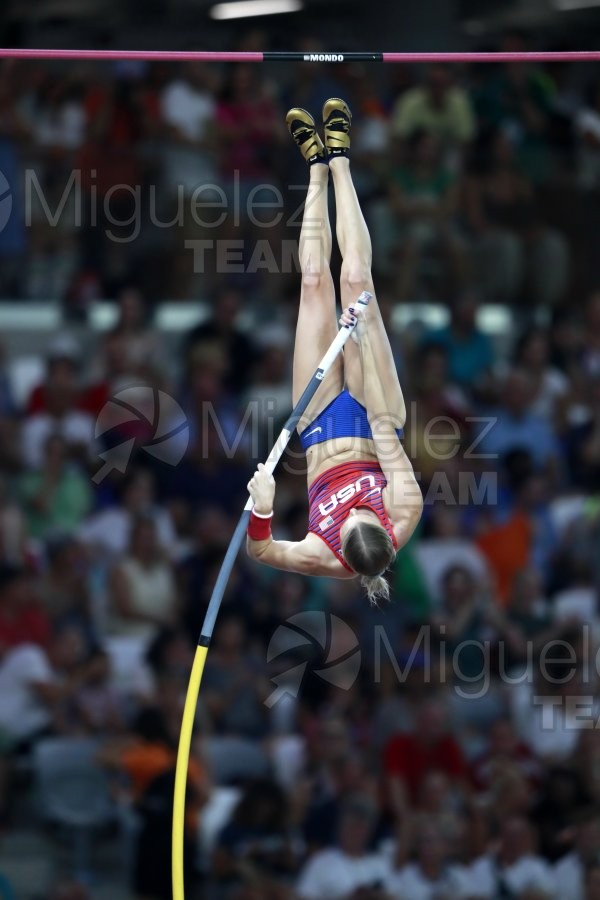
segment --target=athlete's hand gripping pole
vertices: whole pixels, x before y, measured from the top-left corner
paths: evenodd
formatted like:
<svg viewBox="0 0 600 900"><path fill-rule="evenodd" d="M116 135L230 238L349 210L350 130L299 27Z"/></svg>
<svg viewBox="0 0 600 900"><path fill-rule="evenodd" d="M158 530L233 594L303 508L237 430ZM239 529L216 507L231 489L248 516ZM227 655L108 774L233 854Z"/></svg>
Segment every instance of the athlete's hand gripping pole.
<svg viewBox="0 0 600 900"><path fill-rule="evenodd" d="M185 799L189 756L198 695L208 649L224 592L237 555L245 537L253 501L249 497L236 527L214 586L200 634L193 663L185 701L177 756L175 780L172 833L172 876L173 900L184 900L184 858ZM343 326L327 351L286 422L265 463L265 468L269 475L273 473L287 446L293 432L319 387L356 326L355 322ZM355 302L365 307L370 302L372 295L364 290Z"/></svg>

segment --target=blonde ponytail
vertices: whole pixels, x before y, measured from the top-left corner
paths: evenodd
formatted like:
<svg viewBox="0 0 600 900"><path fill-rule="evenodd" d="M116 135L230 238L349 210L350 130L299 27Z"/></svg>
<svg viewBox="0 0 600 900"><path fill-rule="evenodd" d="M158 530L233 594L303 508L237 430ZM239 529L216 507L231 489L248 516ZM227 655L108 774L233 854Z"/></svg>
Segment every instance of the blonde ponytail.
<svg viewBox="0 0 600 900"><path fill-rule="evenodd" d="M363 575L360 580L362 586L366 592L371 605L375 607L379 607L379 601L389 602L390 596L390 589L387 579L380 574L373 576L369 576Z"/></svg>

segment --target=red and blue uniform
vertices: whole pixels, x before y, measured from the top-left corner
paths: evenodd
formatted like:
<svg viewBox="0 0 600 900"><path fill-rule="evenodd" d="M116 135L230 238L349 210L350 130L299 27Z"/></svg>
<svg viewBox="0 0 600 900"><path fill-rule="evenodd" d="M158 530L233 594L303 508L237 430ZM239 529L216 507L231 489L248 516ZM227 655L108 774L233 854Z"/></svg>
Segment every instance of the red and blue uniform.
<svg viewBox="0 0 600 900"><path fill-rule="evenodd" d="M308 491L309 503L309 532L317 535L324 541L346 569L353 571L343 559L341 546L340 529L352 509L360 507L369 509L375 513L397 549L397 542L394 535L392 524L383 504L382 491L387 485L387 481L378 463L374 461L356 460L335 466L327 470L312 483Z"/></svg>

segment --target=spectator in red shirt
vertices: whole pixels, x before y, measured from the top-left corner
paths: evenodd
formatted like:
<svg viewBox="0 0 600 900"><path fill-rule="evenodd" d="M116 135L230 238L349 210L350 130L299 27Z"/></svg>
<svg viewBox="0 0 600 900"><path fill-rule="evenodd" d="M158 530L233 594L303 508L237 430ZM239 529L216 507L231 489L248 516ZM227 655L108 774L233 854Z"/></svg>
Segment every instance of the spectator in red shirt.
<svg viewBox="0 0 600 900"><path fill-rule="evenodd" d="M48 618L38 603L32 590L31 576L26 570L16 566L5 565L0 568L0 650L11 649L23 644L35 644L46 647L50 636L50 626Z"/></svg>
<svg viewBox="0 0 600 900"><path fill-rule="evenodd" d="M437 699L430 699L423 704L417 714L414 733L399 734L392 738L384 749L383 763L385 774L388 779L392 804L404 808L407 793L413 805L417 800L424 781L429 773L436 771L443 773L455 783L467 781L467 765L460 747L447 729L446 714L442 703Z"/></svg>

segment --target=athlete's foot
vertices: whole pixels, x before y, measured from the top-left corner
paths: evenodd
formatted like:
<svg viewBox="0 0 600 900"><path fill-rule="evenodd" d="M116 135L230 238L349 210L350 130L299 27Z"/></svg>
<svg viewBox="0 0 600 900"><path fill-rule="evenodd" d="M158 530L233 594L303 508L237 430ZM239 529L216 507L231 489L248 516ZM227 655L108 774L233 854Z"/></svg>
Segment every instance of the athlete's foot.
<svg viewBox="0 0 600 900"><path fill-rule="evenodd" d="M350 130L352 115L348 105L340 98L331 98L324 103L322 115L324 126L325 147L330 158L334 159L339 156L348 157L351 143L350 136Z"/></svg>
<svg viewBox="0 0 600 900"><path fill-rule="evenodd" d="M291 135L300 150L305 161L311 166L316 163L323 163L327 165L328 160L324 145L316 130L316 124L310 113L301 108L291 108L286 115L286 122Z"/></svg>

